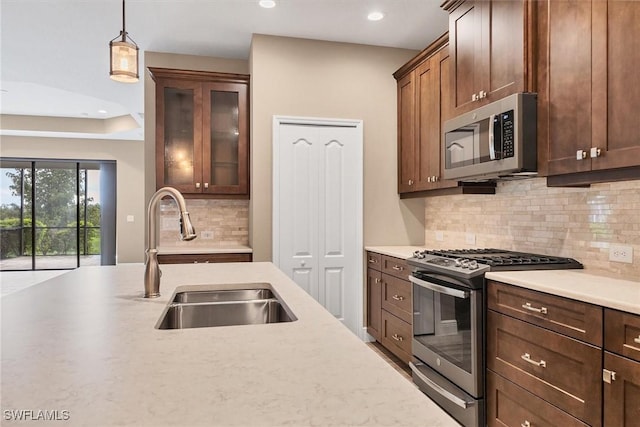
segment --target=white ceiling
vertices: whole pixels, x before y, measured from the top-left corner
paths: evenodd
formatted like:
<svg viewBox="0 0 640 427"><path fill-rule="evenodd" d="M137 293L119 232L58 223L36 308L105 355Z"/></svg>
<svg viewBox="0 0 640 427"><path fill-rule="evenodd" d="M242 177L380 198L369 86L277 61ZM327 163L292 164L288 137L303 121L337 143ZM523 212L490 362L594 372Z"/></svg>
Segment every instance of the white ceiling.
<svg viewBox="0 0 640 427"><path fill-rule="evenodd" d="M126 4L126 30L142 51L151 51L247 59L252 35L256 33L404 48L420 50L447 30L447 14L439 8L441 0L280 0L274 9L265 9L258 6L258 0L129 0ZM122 24L122 2L118 0L0 0L0 114L103 118L130 114L141 124L143 119L143 79L134 84L117 83L108 78L108 42L119 34ZM365 15L374 10L382 11L386 18L377 22L368 21ZM127 136L142 140L142 131ZM142 61L140 71L144 70Z"/></svg>

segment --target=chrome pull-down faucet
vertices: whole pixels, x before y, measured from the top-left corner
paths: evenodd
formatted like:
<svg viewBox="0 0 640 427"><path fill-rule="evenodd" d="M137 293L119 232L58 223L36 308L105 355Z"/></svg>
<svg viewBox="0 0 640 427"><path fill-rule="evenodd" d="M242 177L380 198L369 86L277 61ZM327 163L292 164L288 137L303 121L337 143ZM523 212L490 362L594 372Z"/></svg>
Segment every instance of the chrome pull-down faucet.
<svg viewBox="0 0 640 427"><path fill-rule="evenodd" d="M145 267L144 284L144 298L154 298L160 296L159 290L161 273L157 258L157 228L156 224L157 208L159 201L165 196L170 196L177 203L180 213L180 234L181 240L189 241L195 239L197 235L190 219L183 196L179 191L171 187L162 187L150 198L147 214L148 231Z"/></svg>

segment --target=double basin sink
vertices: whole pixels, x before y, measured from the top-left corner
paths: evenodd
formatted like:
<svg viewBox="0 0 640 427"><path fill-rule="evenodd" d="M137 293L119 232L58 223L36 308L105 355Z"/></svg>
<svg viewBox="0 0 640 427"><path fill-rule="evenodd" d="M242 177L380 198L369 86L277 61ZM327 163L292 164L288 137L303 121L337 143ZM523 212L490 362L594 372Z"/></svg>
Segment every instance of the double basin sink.
<svg viewBox="0 0 640 427"><path fill-rule="evenodd" d="M222 285L200 286L195 290L177 291L156 325L156 329L177 329L275 323L296 321L297 319L268 283L253 283L255 284L232 285L226 286Z"/></svg>

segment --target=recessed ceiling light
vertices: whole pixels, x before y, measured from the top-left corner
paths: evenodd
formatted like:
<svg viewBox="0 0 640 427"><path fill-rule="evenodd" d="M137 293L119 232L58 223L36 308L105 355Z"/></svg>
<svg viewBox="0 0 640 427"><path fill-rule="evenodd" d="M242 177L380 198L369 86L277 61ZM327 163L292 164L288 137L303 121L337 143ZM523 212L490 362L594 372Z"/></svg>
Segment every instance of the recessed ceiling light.
<svg viewBox="0 0 640 427"><path fill-rule="evenodd" d="M276 6L276 2L273 0L260 0L259 3L260 6L264 8L272 8Z"/></svg>
<svg viewBox="0 0 640 427"><path fill-rule="evenodd" d="M377 12L371 12L367 17L368 20L373 21L378 21L384 18L384 14L381 12Z"/></svg>
<svg viewBox="0 0 640 427"><path fill-rule="evenodd" d="M107 110L101 109L100 108L97 112L100 114L107 114Z"/></svg>

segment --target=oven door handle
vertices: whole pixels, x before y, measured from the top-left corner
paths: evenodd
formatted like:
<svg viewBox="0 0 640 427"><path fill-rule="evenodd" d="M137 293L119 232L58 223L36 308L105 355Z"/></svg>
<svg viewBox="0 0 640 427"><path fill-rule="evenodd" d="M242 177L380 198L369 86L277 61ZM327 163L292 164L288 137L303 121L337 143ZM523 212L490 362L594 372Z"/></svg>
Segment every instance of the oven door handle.
<svg viewBox="0 0 640 427"><path fill-rule="evenodd" d="M456 297L465 299L469 297L470 293L465 291L460 290L443 286L419 279L414 276L410 275L409 280L413 283L417 285L431 290L440 293Z"/></svg>
<svg viewBox="0 0 640 427"><path fill-rule="evenodd" d="M448 400L461 408L466 409L472 404L456 396L450 392L446 390L423 374L413 362L409 362L409 366L413 373L425 383Z"/></svg>

